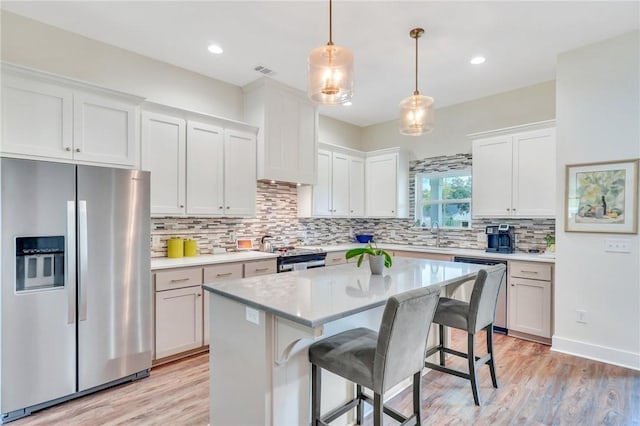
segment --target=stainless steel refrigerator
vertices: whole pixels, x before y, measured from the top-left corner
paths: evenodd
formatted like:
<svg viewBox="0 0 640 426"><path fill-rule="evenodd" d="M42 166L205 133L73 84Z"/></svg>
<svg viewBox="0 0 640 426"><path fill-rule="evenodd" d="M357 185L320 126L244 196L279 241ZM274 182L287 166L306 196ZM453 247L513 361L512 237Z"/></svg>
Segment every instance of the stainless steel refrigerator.
<svg viewBox="0 0 640 426"><path fill-rule="evenodd" d="M17 159L1 158L0 163L1 254L0 401L3 422L7 422L54 404L122 382L148 376L152 357L152 292L150 278L150 226L149 173L140 171Z"/></svg>

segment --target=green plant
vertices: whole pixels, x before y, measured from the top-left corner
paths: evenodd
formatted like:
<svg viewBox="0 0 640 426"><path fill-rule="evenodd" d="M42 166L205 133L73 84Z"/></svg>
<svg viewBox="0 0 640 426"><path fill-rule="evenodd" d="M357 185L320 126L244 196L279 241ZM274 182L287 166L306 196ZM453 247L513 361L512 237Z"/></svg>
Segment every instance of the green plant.
<svg viewBox="0 0 640 426"><path fill-rule="evenodd" d="M392 266L392 259L390 255L385 251L376 247L373 247L370 242L366 247L360 247L348 250L345 254L345 258L348 260L354 257L359 256L357 262L357 266L360 267L363 261L365 254L371 256L376 256L383 255L385 260L384 261L384 266L388 268Z"/></svg>
<svg viewBox="0 0 640 426"><path fill-rule="evenodd" d="M555 244L555 239L553 235L548 234L544 237L545 243L546 241L546 246L549 247L554 244Z"/></svg>

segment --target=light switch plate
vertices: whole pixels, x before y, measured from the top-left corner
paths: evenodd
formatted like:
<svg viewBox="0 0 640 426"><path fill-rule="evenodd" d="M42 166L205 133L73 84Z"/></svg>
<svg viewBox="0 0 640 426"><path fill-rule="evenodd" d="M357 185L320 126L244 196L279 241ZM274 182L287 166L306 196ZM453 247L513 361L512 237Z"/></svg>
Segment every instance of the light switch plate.
<svg viewBox="0 0 640 426"><path fill-rule="evenodd" d="M629 240L625 239L605 239L605 252L609 252L628 253L630 252L629 244Z"/></svg>
<svg viewBox="0 0 640 426"><path fill-rule="evenodd" d="M255 324L258 325L260 324L259 317L259 311L255 309L248 307L246 307L246 319L247 321Z"/></svg>

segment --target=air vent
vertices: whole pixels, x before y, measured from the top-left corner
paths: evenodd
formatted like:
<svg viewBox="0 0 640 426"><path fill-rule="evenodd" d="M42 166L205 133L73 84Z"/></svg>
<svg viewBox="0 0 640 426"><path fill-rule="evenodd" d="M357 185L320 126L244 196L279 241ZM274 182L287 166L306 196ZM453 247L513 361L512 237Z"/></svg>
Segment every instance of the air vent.
<svg viewBox="0 0 640 426"><path fill-rule="evenodd" d="M255 67L254 66L254 70L262 74L269 76L271 76L275 74L275 71L272 70L264 66L260 65L259 65Z"/></svg>

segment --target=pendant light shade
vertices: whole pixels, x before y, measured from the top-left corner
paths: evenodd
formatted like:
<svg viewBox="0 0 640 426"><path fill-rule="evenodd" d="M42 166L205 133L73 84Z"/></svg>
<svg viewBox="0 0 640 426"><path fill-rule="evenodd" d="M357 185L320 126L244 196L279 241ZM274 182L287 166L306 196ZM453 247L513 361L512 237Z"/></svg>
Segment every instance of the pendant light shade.
<svg viewBox="0 0 640 426"><path fill-rule="evenodd" d="M308 96L313 102L326 105L339 105L351 101L353 93L353 55L349 49L332 44L332 1L329 0L329 42L324 46L313 49L308 56Z"/></svg>
<svg viewBox="0 0 640 426"><path fill-rule="evenodd" d="M420 94L418 90L418 39L425 31L421 28L415 28L410 31L410 36L416 40L415 64L415 90L412 95L406 98L400 102L400 122L399 120L400 133L405 135L418 136L433 130L434 124L433 98L426 96Z"/></svg>

